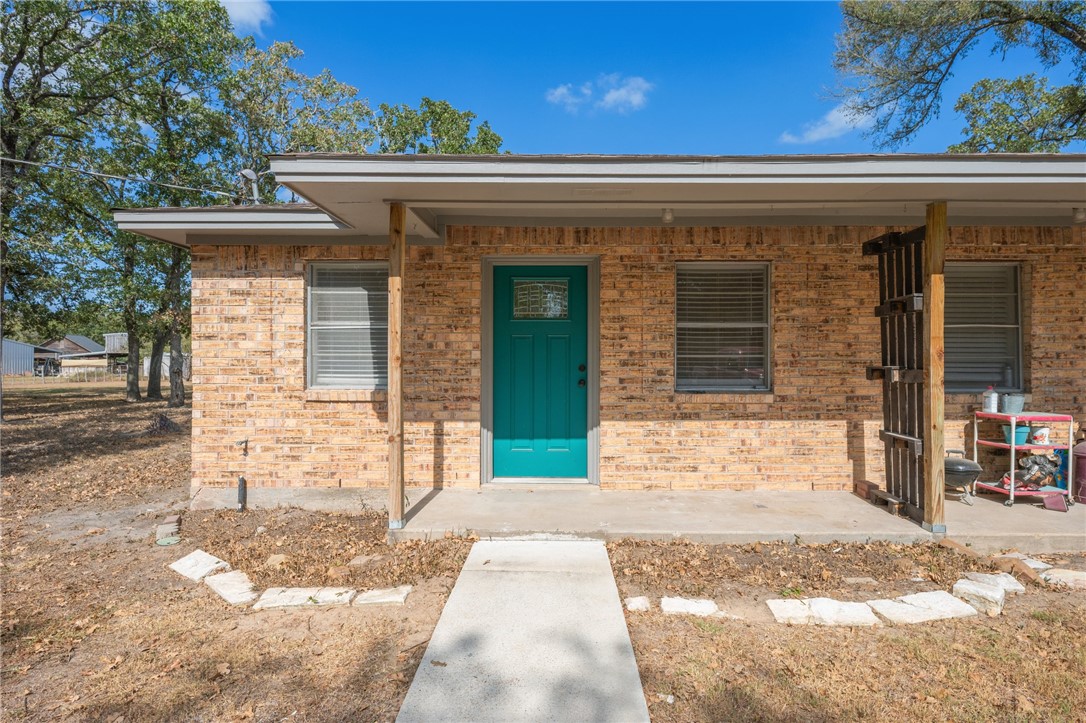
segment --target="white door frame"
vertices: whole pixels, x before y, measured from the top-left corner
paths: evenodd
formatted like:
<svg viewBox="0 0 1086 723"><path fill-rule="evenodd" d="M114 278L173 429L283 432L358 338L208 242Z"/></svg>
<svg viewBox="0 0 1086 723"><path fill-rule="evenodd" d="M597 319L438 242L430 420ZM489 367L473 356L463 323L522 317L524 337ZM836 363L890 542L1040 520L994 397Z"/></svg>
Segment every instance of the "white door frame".
<svg viewBox="0 0 1086 723"><path fill-rule="evenodd" d="M579 482L599 486L600 439L599 435L600 411L600 292L599 257L590 255L519 255L515 256L486 256L481 259L481 360L480 421L481 464L480 480L483 485L494 482L493 465L493 372L494 337L493 282L495 266L583 266L587 268L588 283L587 294L587 451L587 479L547 478L500 478L498 482L537 483L560 483Z"/></svg>

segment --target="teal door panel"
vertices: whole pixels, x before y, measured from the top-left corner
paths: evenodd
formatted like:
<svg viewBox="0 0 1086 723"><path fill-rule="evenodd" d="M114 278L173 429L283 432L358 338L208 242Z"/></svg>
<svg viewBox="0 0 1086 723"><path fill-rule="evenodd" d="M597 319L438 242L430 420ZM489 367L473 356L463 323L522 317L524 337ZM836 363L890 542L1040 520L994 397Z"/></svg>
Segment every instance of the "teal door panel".
<svg viewBox="0 0 1086 723"><path fill-rule="evenodd" d="M494 268L494 338L493 453L495 477L587 478L587 309L587 269L582 266L502 266Z"/></svg>

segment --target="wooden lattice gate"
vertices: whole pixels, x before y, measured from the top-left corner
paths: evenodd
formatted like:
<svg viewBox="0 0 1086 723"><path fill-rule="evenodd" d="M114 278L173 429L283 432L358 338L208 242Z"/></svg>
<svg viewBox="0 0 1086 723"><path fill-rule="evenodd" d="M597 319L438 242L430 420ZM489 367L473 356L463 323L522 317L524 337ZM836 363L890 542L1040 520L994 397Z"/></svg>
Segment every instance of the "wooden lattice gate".
<svg viewBox="0 0 1086 723"><path fill-rule="evenodd" d="M891 504L901 506L904 512L930 530L943 532L943 389L943 249L946 233L944 204L932 204L928 210L928 225L903 233L890 233L864 243L863 255L878 257L879 303L875 311L881 322L881 365L867 368L867 378L883 380L883 421L880 437L885 446L886 489L880 495ZM925 309L925 291L929 298Z"/></svg>

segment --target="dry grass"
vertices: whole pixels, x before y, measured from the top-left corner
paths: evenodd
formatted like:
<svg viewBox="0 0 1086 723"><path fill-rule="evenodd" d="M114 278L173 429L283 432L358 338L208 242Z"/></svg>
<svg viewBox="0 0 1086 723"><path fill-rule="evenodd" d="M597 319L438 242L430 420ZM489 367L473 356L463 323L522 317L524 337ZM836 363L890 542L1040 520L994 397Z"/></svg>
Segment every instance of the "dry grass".
<svg viewBox="0 0 1086 723"><path fill-rule="evenodd" d="M6 391L3 436L2 558L3 608L0 619L2 715L3 720L295 720L306 721L391 720L395 716L469 544L457 538L390 548L385 543L386 518L377 512L338 516L296 511L207 512L185 515L180 546L164 548L152 545L152 529L168 512L184 509L189 481L188 409L168 412L183 433L159 436L141 435L164 409L164 403L125 404L119 384ZM196 547L203 547L251 573L257 585L341 585L368 588L405 583L417 585L404 607L255 612L228 606L205 587L177 576L165 566ZM352 568L346 578L328 572L362 554L376 558L368 567ZM278 572L261 567L273 551L288 554L288 563Z"/></svg>
<svg viewBox="0 0 1086 723"><path fill-rule="evenodd" d="M164 401L126 404L121 383L44 387L4 392L1 460L5 520L90 503L96 508L136 503L164 489L179 491L187 489L190 477L190 410L167 410ZM151 436L144 433L161 413L180 425L183 432L170 436Z"/></svg>
<svg viewBox="0 0 1086 723"><path fill-rule="evenodd" d="M724 609L743 613L745 620L687 618L651 613L626 615L653 721L1009 720L1082 721L1086 707L1086 602L1081 594L1030 587L1025 595L1010 599L1001 618L975 618L903 627L853 629L783 626L772 622L763 600L788 595L860 600L948 587L962 572L978 568L977 561L933 545L776 545L724 546L626 541L609 546L621 595L695 595L717 599ZM880 584L872 591L845 584L844 577L874 577ZM1075 555L1062 563L1082 567L1086 558ZM669 705L661 696L673 695L676 701Z"/></svg>

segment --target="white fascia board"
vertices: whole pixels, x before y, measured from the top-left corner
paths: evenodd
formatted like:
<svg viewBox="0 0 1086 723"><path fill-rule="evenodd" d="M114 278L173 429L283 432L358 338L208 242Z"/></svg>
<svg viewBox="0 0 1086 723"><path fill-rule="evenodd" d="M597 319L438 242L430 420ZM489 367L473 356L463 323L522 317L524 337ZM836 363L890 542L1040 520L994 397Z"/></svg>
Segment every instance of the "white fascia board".
<svg viewBox="0 0 1086 723"><path fill-rule="evenodd" d="M323 211L314 209L289 211L228 211L195 208L191 209L145 209L116 211L113 216L118 224L153 226L165 228L183 228L236 229L242 227L272 226L292 229L305 228L317 228L334 230L348 228Z"/></svg>
<svg viewBox="0 0 1086 723"><path fill-rule="evenodd" d="M1086 182L1086 155L1061 156L961 156L797 157L737 159L604 158L594 157L544 158L499 157L492 159L417 159L368 157L346 158L285 157L272 159L272 168L278 182L287 184L307 181L409 183L441 182L562 183L701 183L714 184L791 182L796 183L968 183L1009 181L1016 182Z"/></svg>
<svg viewBox="0 0 1086 723"><path fill-rule="evenodd" d="M187 246L187 235L192 234L209 234L312 233L345 231L350 228L322 211L313 209L282 211L215 210L194 208L190 209L147 209L115 211L114 217L119 229L142 235L176 245Z"/></svg>

